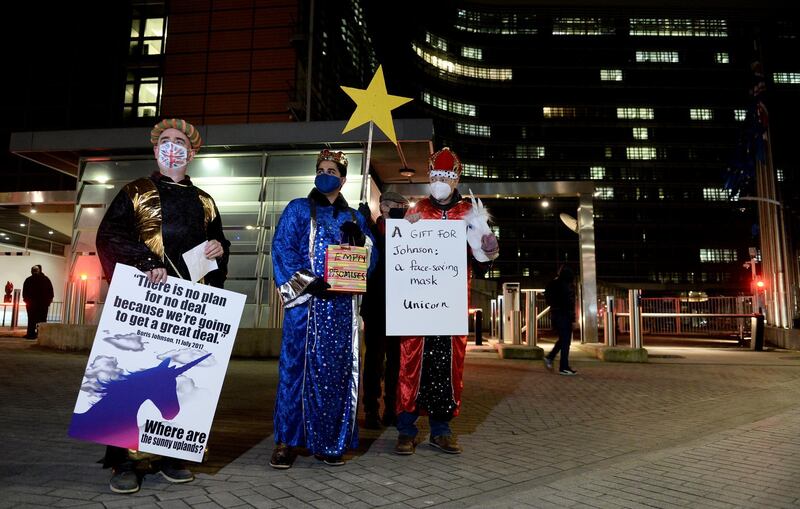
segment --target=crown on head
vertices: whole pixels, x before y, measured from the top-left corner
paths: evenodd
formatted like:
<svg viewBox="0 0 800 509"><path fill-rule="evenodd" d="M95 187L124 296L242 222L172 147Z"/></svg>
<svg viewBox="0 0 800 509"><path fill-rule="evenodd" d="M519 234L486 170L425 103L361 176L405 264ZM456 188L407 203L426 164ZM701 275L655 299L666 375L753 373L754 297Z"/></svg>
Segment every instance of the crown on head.
<svg viewBox="0 0 800 509"><path fill-rule="evenodd" d="M317 160L317 166L322 161L332 161L340 165L346 169L348 165L348 161L347 157L344 153L340 151L334 152L327 149L323 149L319 154Z"/></svg>
<svg viewBox="0 0 800 509"><path fill-rule="evenodd" d="M447 147L445 147L432 155L429 160L429 174L434 175L444 176L454 180L460 178L462 168L460 160L456 154Z"/></svg>

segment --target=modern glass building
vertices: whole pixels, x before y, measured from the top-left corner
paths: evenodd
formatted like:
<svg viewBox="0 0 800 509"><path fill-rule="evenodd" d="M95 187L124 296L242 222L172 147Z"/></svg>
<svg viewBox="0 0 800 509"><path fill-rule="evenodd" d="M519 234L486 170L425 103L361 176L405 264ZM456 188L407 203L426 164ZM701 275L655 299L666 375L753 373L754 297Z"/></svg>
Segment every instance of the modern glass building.
<svg viewBox="0 0 800 509"><path fill-rule="evenodd" d="M281 323L281 307L276 305L271 260L272 236L283 209L290 200L307 196L313 187L317 154L323 146L344 151L349 159L347 182L342 192L352 207L357 207L362 184L366 127L341 135L344 122L312 122L308 123L280 123L201 127L204 145L188 169L193 183L214 197L222 218L224 233L232 245L225 288L248 296L240 327L275 328ZM57 157L78 174L78 191L75 200L71 245L66 250L65 278L68 282L87 281L85 323L95 323L104 302L108 283L103 278L95 247L96 233L107 206L126 183L152 173L156 167L149 141L149 129L129 128L106 131L101 139L95 131L14 133L11 150L35 161L45 162ZM398 138L406 148L409 162L416 165L426 162L433 134L431 120L403 120L396 123ZM399 163L395 146L379 135L372 146L370 167L375 168L396 167ZM367 179L367 196L376 210L379 191L373 179Z"/></svg>
<svg viewBox="0 0 800 509"><path fill-rule="evenodd" d="M694 290L725 294L750 293L749 246L760 247L754 185L733 190L726 188L731 168L741 167L738 154L747 146L741 142L753 130L752 65L757 59L765 70L774 176L787 213L787 230L797 239L796 193L800 157L794 149L800 105L799 63L800 25L774 2L705 3L697 6L645 2L535 1L455 1L429 6L424 15L408 13L409 24L393 15L388 24L403 23L405 30L375 40L389 78L407 85L405 93L416 97L414 114L434 118L437 146L448 145L458 152L464 163L464 180L485 183L504 181L592 181L595 185L594 221L596 232L598 285L609 287L649 289L650 295ZM561 212L576 216L577 200L541 195L532 199L485 200L496 220L502 251L490 277L536 287L551 277L560 262L578 263L578 239L559 219ZM787 270L797 271L797 251L793 247ZM373 26L381 26L381 15L374 13Z"/></svg>

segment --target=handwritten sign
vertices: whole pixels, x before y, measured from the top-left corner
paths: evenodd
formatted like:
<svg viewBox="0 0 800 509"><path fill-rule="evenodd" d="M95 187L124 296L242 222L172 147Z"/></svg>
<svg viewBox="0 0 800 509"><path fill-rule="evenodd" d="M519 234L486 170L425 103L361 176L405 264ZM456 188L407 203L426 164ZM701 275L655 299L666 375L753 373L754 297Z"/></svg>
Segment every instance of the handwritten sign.
<svg viewBox="0 0 800 509"><path fill-rule="evenodd" d="M398 336L439 335L466 335L468 331L467 242L465 222L460 220L421 220L413 224L405 220L388 219L386 223L386 311L387 335Z"/></svg>
<svg viewBox="0 0 800 509"><path fill-rule="evenodd" d="M193 461L201 461L208 438L246 297L240 294L171 277L164 283L150 283L142 272L130 266L117 264L84 374L68 434L79 439Z"/></svg>
<svg viewBox="0 0 800 509"><path fill-rule="evenodd" d="M367 248L363 247L343 245L329 245L326 252L325 265L325 281L331 285L329 291L352 293L362 293L366 292L367 271L368 267L367 260Z"/></svg>

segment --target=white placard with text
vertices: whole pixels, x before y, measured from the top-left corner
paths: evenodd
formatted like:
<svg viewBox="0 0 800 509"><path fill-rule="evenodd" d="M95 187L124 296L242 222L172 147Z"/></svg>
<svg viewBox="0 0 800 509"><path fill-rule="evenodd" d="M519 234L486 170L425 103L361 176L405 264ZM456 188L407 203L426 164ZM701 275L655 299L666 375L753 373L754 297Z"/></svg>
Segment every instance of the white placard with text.
<svg viewBox="0 0 800 509"><path fill-rule="evenodd" d="M466 335L468 331L467 240L465 222L460 220L421 220L413 224L403 219L388 219L386 223L386 334L391 336L448 335Z"/></svg>
<svg viewBox="0 0 800 509"><path fill-rule="evenodd" d="M170 277L166 283L150 284L143 273L130 266L117 263L85 371L68 434L79 439L194 461L202 461L245 301L246 295Z"/></svg>

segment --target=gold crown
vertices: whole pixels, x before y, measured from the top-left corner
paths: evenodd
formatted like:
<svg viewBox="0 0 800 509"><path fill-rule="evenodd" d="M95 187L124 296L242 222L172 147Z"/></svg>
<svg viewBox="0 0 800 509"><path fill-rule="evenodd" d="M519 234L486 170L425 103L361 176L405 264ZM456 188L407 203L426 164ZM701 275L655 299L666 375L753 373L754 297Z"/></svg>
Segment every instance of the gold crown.
<svg viewBox="0 0 800 509"><path fill-rule="evenodd" d="M348 161L347 157L344 153L340 151L336 152L331 151L328 149L323 149L319 154L317 160L317 166L322 161L332 161L340 165L346 169L348 165Z"/></svg>

